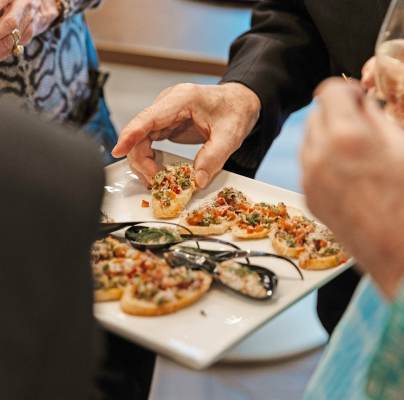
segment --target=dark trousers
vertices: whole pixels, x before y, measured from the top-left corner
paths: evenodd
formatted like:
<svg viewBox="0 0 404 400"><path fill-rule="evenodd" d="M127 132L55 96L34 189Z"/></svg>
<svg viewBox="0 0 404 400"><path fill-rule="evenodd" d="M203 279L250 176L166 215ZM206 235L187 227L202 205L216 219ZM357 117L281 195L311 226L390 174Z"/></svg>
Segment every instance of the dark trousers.
<svg viewBox="0 0 404 400"><path fill-rule="evenodd" d="M343 273L320 289L318 290L317 311L320 320L327 332L331 335L346 309L359 282L361 274L352 268ZM241 167L230 159L225 165L224 169L250 178L254 178L257 169Z"/></svg>
<svg viewBox="0 0 404 400"><path fill-rule="evenodd" d="M148 398L154 370L155 360L155 354L124 339L106 331L100 328L104 345L103 350L104 355L101 358L100 367L97 372L94 392L92 396L91 400L147 400Z"/></svg>
<svg viewBox="0 0 404 400"><path fill-rule="evenodd" d="M360 274L356 269L351 268L340 275L318 290L317 311L319 318L326 331L331 335L346 309L359 282L361 278Z"/></svg>

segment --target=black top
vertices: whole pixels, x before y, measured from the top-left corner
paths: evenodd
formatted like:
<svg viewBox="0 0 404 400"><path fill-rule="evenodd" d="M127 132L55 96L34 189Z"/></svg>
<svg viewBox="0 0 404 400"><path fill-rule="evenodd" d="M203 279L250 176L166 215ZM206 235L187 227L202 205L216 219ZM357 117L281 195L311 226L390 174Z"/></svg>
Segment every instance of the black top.
<svg viewBox="0 0 404 400"><path fill-rule="evenodd" d="M255 130L236 153L232 157L240 166L257 167L280 130L283 123L290 113L306 105L311 101L313 90L320 81L332 75L340 76L342 72L348 76L360 78L362 65L373 55L376 39L390 0L262 0L253 11L252 29L237 39L231 47L229 67L222 82L241 82L253 90L260 98L262 105L262 112L260 120Z"/></svg>
<svg viewBox="0 0 404 400"><path fill-rule="evenodd" d="M19 114L8 108L0 107L0 205L1 215L0 324L0 398L9 400L88 399L93 372L95 348L94 325L92 314L92 289L89 262L89 249L95 235L104 179L101 160L96 148L82 137L70 135L58 128L47 126L30 117Z"/></svg>

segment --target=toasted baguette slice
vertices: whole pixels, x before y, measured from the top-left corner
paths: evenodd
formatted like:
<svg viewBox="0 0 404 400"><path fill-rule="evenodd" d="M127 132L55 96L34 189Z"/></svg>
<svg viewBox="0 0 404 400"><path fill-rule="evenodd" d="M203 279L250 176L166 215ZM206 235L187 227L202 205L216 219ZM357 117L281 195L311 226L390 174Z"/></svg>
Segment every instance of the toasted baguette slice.
<svg viewBox="0 0 404 400"><path fill-rule="evenodd" d="M257 232L253 232L249 233L246 229L243 229L236 225L235 224L232 228L232 234L235 239L248 240L260 239L268 237L270 231L269 229L264 227L263 229Z"/></svg>
<svg viewBox="0 0 404 400"><path fill-rule="evenodd" d="M305 251L300 254L299 259L299 266L304 269L317 270L329 269L337 266L346 261L348 257L340 244L336 240L332 232L325 226L317 223L315 231L309 234L306 239L305 247Z"/></svg>
<svg viewBox="0 0 404 400"><path fill-rule="evenodd" d="M187 163L178 162L171 165L166 166L153 177L152 190L152 208L155 217L164 219L177 217L183 211L190 200L196 188L195 172L193 166Z"/></svg>
<svg viewBox="0 0 404 400"><path fill-rule="evenodd" d="M302 246L292 247L288 245L286 240L281 237L280 232L276 232L273 237L272 242L272 246L276 253L283 256L293 258L298 258L300 254L304 251L304 247Z"/></svg>
<svg viewBox="0 0 404 400"><path fill-rule="evenodd" d="M130 286L126 288L122 297L120 304L123 311L129 314L139 316L158 316L172 313L184 308L194 303L202 297L209 289L212 282L211 276L202 272L203 280L201 287L196 290L190 290L182 289L178 291L178 296L175 300L159 305L155 303L136 298L136 286Z"/></svg>
<svg viewBox="0 0 404 400"><path fill-rule="evenodd" d="M100 289L95 291L94 294L94 298L95 302L117 301L121 299L124 289L122 288L113 288L109 289Z"/></svg>
<svg viewBox="0 0 404 400"><path fill-rule="evenodd" d="M347 256L342 249L338 254L324 257L319 256L319 257L314 256L310 256L310 254L306 252L302 252L299 257L299 264L300 268L308 270L323 270L333 268L339 265L347 260Z"/></svg>
<svg viewBox="0 0 404 400"><path fill-rule="evenodd" d="M125 257L126 254L130 257L139 254L137 250L133 251L124 243L115 240L111 238L106 238L96 243L97 245L95 250L103 252L102 245L115 245L114 251L122 253L123 257L114 257L96 262L92 262L92 268L94 284L94 301L96 302L115 301L120 299L123 293L124 288L130 283L130 274L132 274L136 271L138 262L134 259Z"/></svg>
<svg viewBox="0 0 404 400"><path fill-rule="evenodd" d="M207 226L191 225L187 223L186 218L182 218L178 223L188 228L193 234L203 236L217 235L221 235L227 232L230 228L232 224L228 221L223 221L222 223L218 224L212 224Z"/></svg>
<svg viewBox="0 0 404 400"><path fill-rule="evenodd" d="M193 188L182 191L173 201L172 199L170 206L166 207L162 206L159 200L152 196L152 207L155 218L167 219L174 218L178 216L185 208L189 201L190 201L193 194L194 190Z"/></svg>
<svg viewBox="0 0 404 400"><path fill-rule="evenodd" d="M198 208L183 214L179 222L182 225L186 226L193 234L205 236L206 235L221 235L228 231L232 225L236 223L236 216L234 212L229 210L229 206L213 206L209 204L207 205L202 205Z"/></svg>

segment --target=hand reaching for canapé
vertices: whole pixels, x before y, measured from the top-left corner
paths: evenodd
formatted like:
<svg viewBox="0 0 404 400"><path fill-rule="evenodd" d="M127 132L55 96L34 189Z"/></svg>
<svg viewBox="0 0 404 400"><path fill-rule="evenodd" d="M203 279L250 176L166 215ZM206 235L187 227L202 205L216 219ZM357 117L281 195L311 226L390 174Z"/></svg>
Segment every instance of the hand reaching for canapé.
<svg viewBox="0 0 404 400"><path fill-rule="evenodd" d="M168 139L174 142L191 144L204 143L194 161L197 185L203 189L221 169L231 154L237 150L255 125L259 117L261 104L257 95L245 86L237 83L227 83L222 85L205 85L181 84L165 90L159 95L153 104L135 117L121 133L118 143L112 153L116 157L127 156L132 169L146 182L150 183L151 179L158 169L152 148L153 141Z"/></svg>

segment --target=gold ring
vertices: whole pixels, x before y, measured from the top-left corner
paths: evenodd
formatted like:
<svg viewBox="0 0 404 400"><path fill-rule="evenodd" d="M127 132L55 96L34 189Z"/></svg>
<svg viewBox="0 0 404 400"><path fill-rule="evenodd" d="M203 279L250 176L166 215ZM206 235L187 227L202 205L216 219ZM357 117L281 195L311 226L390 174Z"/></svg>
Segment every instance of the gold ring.
<svg viewBox="0 0 404 400"><path fill-rule="evenodd" d="M20 44L21 37L21 33L19 29L14 29L11 34L12 38L14 43L12 51L15 56L19 56L23 54L24 50L24 46Z"/></svg>

